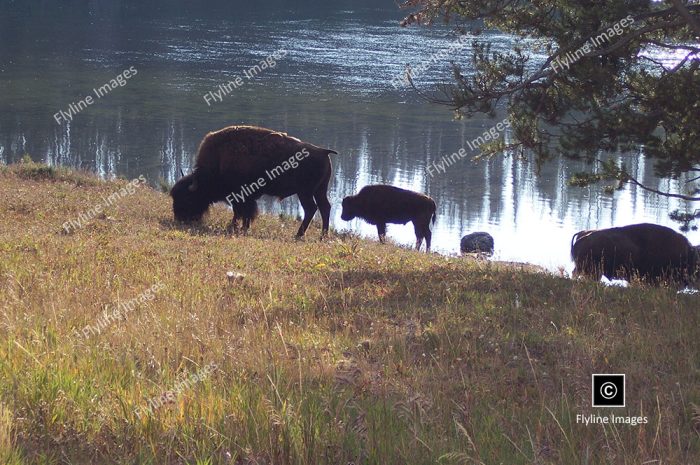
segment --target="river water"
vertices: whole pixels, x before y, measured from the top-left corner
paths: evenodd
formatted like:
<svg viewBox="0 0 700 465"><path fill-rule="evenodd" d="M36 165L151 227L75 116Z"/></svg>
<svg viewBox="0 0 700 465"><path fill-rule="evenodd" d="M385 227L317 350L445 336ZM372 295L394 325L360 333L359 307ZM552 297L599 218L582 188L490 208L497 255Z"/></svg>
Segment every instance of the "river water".
<svg viewBox="0 0 700 465"><path fill-rule="evenodd" d="M687 206L679 200L660 198L630 186L612 196L597 187L584 188L568 187L565 179L585 166L568 160L553 161L538 171L536 167L506 155L476 162L467 143L493 127L502 117L455 120L449 109L424 102L414 90L391 85L408 65L428 68L416 77L418 87L429 93L451 78L448 64L431 62L433 54L452 48L450 59L468 64L469 46L456 50L455 38L446 28L399 28L400 13L391 1L380 7L369 1L306 2L303 7L290 8L285 1L262 0L255 3L212 1L198 7L195 2L72 1L61 2L0 2L0 161L12 163L28 152L35 160L92 170L104 177L145 175L153 185L174 180L190 168L199 142L206 132L233 124L252 124L273 128L336 151L331 192L333 226L376 238L375 228L357 221L346 223L340 219L340 199L371 183L387 183L427 193L438 203L438 218L433 237L434 250L448 254L458 253L461 235L482 229L495 236L496 259L532 263L554 270L572 268L568 253L571 236L576 231L645 221L672 225L667 212ZM653 187L668 189L675 185L654 177L652 164L639 154L620 155L639 179ZM465 146L469 156L438 173L425 168ZM301 210L295 197L281 202L263 201L264 210L297 215ZM414 242L412 226L389 225L388 237L406 246ZM238 77L241 85L218 101L203 96ZM497 32L483 34L495 49L509 49L516 41ZM285 56L252 77L248 69L277 52ZM692 243L700 242L699 233L688 233ZM120 82L103 88L121 74ZM67 117L83 100L82 109ZM675 57L660 56L671 63ZM94 92L102 86L101 98Z"/></svg>

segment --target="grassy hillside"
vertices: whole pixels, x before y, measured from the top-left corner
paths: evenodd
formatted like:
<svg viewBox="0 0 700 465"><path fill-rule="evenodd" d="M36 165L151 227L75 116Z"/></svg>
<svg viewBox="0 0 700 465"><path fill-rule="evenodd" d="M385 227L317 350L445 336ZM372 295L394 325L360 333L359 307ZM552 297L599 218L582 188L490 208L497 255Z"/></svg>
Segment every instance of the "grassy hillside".
<svg viewBox="0 0 700 465"><path fill-rule="evenodd" d="M5 464L497 464L700 464L700 299L665 289L612 288L535 273L519 267L441 257L335 234L321 243L318 225L311 227L305 241L294 241L297 220L262 215L246 238L224 235L229 216L224 208L214 208L201 227L186 230L173 223L169 196L124 180L102 182L88 175L28 163L0 168L0 463ZM627 407L618 409L592 409L590 375L597 372L627 374ZM584 425L576 422L576 414L648 415L647 425ZM111 197L117 199L78 227L62 227L93 212Z"/></svg>

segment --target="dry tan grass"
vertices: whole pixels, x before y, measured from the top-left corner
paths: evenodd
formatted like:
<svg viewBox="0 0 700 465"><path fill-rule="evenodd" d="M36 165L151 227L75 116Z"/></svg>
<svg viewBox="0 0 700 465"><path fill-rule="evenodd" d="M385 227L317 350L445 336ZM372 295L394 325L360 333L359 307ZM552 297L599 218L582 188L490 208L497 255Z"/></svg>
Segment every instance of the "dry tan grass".
<svg viewBox="0 0 700 465"><path fill-rule="evenodd" d="M9 461L9 460L14 448L12 435L13 423L12 413L0 402L0 461Z"/></svg>
<svg viewBox="0 0 700 465"><path fill-rule="evenodd" d="M531 272L525 268L429 255L336 234L321 243L316 225L302 242L293 240L297 221L263 215L247 237L226 237L227 211L215 207L202 226L183 230L172 222L169 197L142 186L81 228L66 234L61 225L126 185L127 181L100 182L88 175L26 164L0 168L0 403L6 406L13 421L13 464L106 463L201 464L208 463L313 464L382 463L633 464L656 460L663 464L700 463L696 407L700 402L698 297L637 286L618 290ZM588 427L575 423L576 414L599 413L590 407L590 373L626 372L628 381L628 414L648 415L650 423L640 426ZM80 337L82 329L119 303L136 298L156 284L163 287L119 321L101 326L101 333ZM148 400L173 391L180 380L212 362L219 368L210 376L189 387L149 415L135 414ZM244 274L243 280L229 280L227 271Z"/></svg>

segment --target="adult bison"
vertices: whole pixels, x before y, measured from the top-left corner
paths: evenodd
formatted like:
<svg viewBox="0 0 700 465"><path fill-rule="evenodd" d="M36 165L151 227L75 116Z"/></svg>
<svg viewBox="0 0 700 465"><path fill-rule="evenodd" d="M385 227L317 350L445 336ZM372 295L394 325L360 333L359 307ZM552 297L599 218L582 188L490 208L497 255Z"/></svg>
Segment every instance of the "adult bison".
<svg viewBox="0 0 700 465"><path fill-rule="evenodd" d="M225 200L233 209L233 217L230 227L234 232L238 232L238 221L242 220L244 233L258 214L257 199L264 195L276 196L281 199L297 194L304 211L304 218L296 235L303 236L317 209L320 210L323 225L322 234L327 234L331 206L327 197L327 190L332 170L329 154L337 152L308 143L273 130L250 126L231 126L206 135L200 144L193 172L182 178L175 184L170 193L173 199L173 211L176 220L188 223L200 220L211 204Z"/></svg>
<svg viewBox="0 0 700 465"><path fill-rule="evenodd" d="M357 195L345 197L342 202L342 208L341 219L348 221L358 217L377 227L379 239L382 244L385 239L387 223L400 224L405 224L410 221L413 223L416 237L416 249L420 249L423 239L426 241L426 252L430 251L432 234L430 228L431 217L434 225L436 217L436 204L431 198L423 194L387 185L372 185L363 187Z"/></svg>
<svg viewBox="0 0 700 465"><path fill-rule="evenodd" d="M684 236L664 226L644 223L613 228L578 232L572 237L571 248L571 256L575 263L574 276L583 275L599 280L603 275L610 279L616 278L629 280L635 276L650 283L671 282L688 283L696 277L698 270L698 254Z"/></svg>

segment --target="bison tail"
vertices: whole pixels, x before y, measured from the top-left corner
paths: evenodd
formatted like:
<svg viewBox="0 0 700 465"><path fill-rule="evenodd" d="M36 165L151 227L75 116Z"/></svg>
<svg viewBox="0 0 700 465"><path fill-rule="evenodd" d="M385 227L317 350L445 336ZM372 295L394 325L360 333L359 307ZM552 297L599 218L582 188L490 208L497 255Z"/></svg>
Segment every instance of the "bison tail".
<svg viewBox="0 0 700 465"><path fill-rule="evenodd" d="M576 259L575 255L574 254L574 245L578 239L581 234L587 231L580 231L574 234L573 235L571 240L570 253L571 259L575 261Z"/></svg>
<svg viewBox="0 0 700 465"><path fill-rule="evenodd" d="M436 221L436 213L434 210L432 217L432 224L434 225Z"/></svg>
<svg viewBox="0 0 700 465"><path fill-rule="evenodd" d="M574 247L577 241L580 239L589 235L594 231L591 230L583 230L576 233L572 236L571 243L570 254L571 252L571 259L575 261L576 259L575 255L574 254Z"/></svg>

